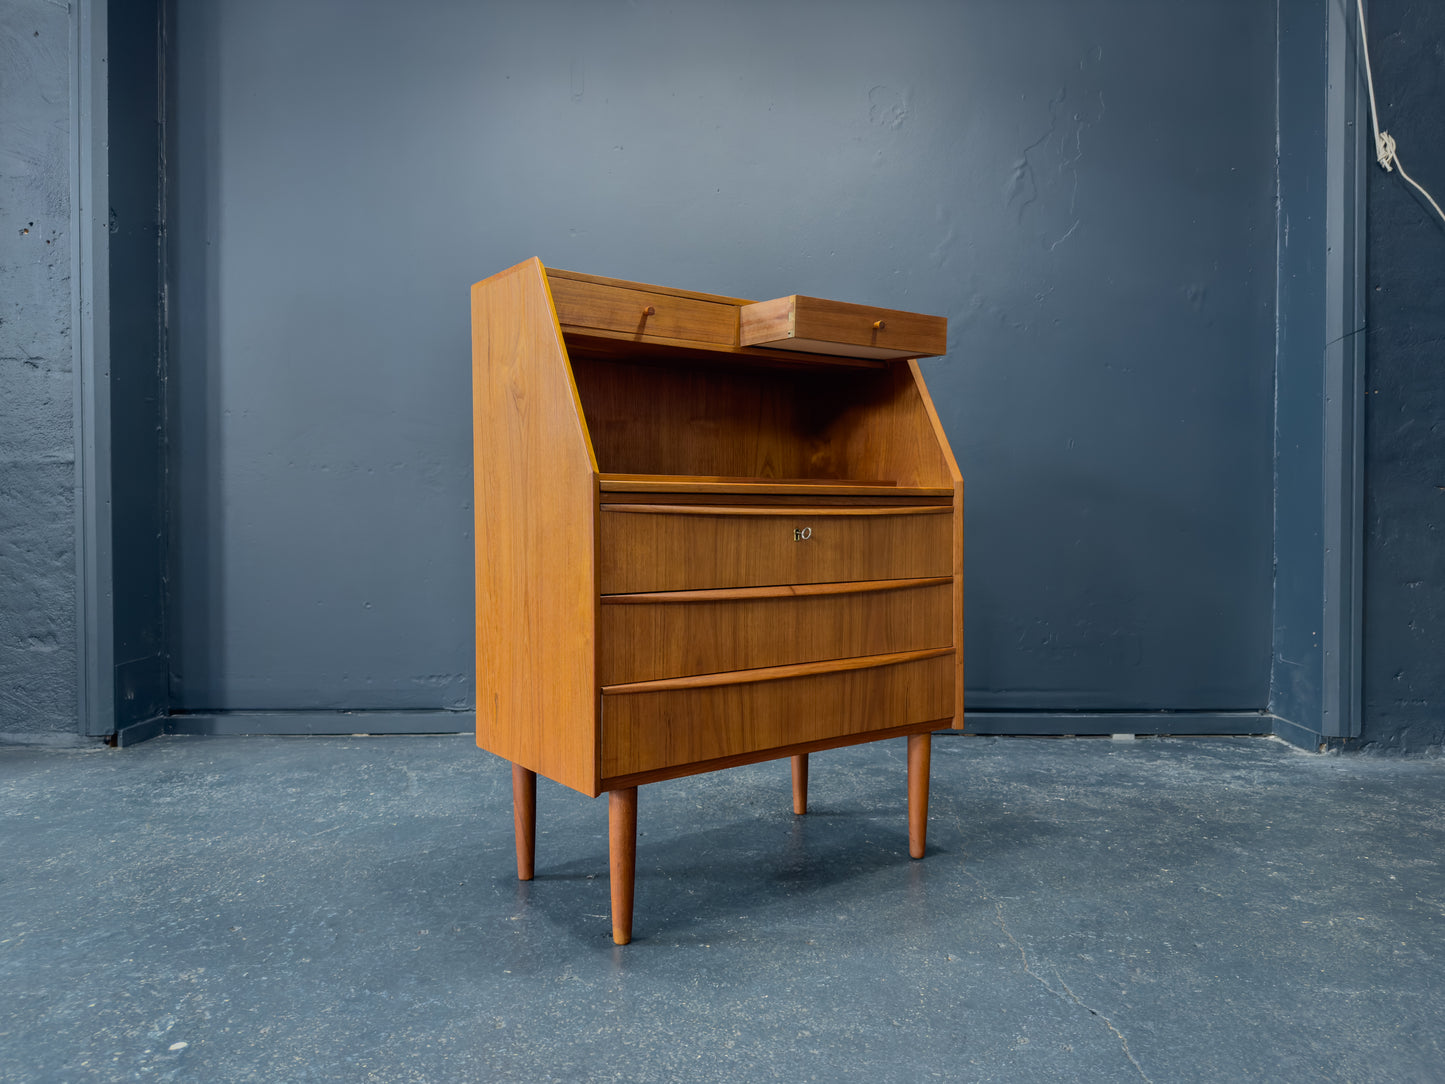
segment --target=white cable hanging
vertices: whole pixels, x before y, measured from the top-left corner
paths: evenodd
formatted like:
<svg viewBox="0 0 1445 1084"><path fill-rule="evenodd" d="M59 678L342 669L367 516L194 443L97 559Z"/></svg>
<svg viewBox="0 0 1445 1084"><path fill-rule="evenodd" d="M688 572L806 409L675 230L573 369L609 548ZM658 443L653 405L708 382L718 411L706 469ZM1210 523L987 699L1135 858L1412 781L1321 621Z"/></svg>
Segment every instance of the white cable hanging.
<svg viewBox="0 0 1445 1084"><path fill-rule="evenodd" d="M1400 176L1424 196L1444 223L1445 212L1430 194L1406 172L1397 155L1395 141L1389 133L1380 129L1375 99L1363 8L1363 0L1357 0L1357 10L1359 18L1361 39L1361 52L1364 60L1373 129L1378 163L1387 171L1398 170Z"/></svg>

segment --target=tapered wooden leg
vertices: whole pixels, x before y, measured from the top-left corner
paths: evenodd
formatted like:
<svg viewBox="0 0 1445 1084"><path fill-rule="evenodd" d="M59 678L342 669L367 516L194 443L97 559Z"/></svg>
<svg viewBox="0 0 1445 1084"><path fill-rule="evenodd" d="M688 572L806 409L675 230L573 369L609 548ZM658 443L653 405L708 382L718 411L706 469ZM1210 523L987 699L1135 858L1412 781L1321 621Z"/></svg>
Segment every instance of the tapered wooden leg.
<svg viewBox="0 0 1445 1084"><path fill-rule="evenodd" d="M791 759L792 769L793 808L796 815L806 814L807 809L809 761L808 753L793 755Z"/></svg>
<svg viewBox="0 0 1445 1084"><path fill-rule="evenodd" d="M926 843L931 747L931 734L925 733L908 736L908 801L909 847L911 857L916 859L924 857Z"/></svg>
<svg viewBox="0 0 1445 1084"><path fill-rule="evenodd" d="M536 773L517 765L513 764L514 825L518 876L519 880L532 880L534 875L536 808Z"/></svg>
<svg viewBox="0 0 1445 1084"><path fill-rule="evenodd" d="M631 941L632 929L636 852L637 787L609 791L609 841L613 941L620 946Z"/></svg>

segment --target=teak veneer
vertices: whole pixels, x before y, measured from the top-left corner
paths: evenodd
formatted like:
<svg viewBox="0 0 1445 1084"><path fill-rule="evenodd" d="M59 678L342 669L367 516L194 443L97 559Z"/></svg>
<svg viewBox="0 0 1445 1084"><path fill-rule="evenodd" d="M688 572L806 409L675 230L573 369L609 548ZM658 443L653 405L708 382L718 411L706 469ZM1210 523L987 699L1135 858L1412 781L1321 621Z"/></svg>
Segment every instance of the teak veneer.
<svg viewBox="0 0 1445 1084"><path fill-rule="evenodd" d="M761 303L548 269L534 258L472 286L477 612L477 742L512 763L518 876L534 875L537 773L592 797L608 791L614 941L631 940L638 787L648 782L790 756L795 813L807 810L809 752L895 736L907 738L909 847L913 858L925 853L930 733L963 725L962 635L963 484L915 359L945 351L946 322L940 318L795 296Z"/></svg>

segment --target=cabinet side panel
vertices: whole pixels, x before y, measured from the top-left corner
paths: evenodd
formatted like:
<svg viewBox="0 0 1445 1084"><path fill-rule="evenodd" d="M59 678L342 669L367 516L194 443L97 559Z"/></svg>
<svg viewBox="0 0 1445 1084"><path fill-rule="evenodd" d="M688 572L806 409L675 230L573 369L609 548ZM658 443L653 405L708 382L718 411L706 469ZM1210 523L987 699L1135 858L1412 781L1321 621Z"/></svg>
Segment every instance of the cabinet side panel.
<svg viewBox="0 0 1445 1084"><path fill-rule="evenodd" d="M964 642L964 557L965 541L964 526L965 506L964 483L959 479L955 484L954 507L954 575L953 592L954 612L953 616L955 673L955 711L954 728L961 730L965 728L964 698L964 665L965 661Z"/></svg>
<svg viewBox="0 0 1445 1084"><path fill-rule="evenodd" d="M595 682L595 469L541 264L533 259L472 287L474 470L476 531L477 741L480 747L589 795L597 794L597 694Z"/></svg>
<svg viewBox="0 0 1445 1084"><path fill-rule="evenodd" d="M908 370L954 488L954 523L953 556L954 564L955 696L956 700L954 727L961 730L965 728L964 698L964 557L965 541L964 526L965 504L964 482L917 362L909 361Z"/></svg>

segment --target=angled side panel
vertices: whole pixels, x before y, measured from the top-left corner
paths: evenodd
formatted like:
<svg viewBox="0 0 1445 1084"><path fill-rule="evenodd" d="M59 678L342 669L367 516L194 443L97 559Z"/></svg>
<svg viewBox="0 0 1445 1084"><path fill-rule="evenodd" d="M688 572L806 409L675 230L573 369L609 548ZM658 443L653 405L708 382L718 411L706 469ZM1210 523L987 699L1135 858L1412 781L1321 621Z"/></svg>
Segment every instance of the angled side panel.
<svg viewBox="0 0 1445 1084"><path fill-rule="evenodd" d="M908 361L908 371L919 401L954 489L953 516L953 528L955 663L955 712L954 727L961 730L965 728L964 617L964 482L946 435L916 360Z"/></svg>
<svg viewBox="0 0 1445 1084"><path fill-rule="evenodd" d="M541 263L532 259L472 287L474 466L476 532L477 740L480 747L591 796L598 793L597 726L594 635L596 470Z"/></svg>
<svg viewBox="0 0 1445 1084"><path fill-rule="evenodd" d="M835 431L844 443L844 474L860 478L883 478L905 486L947 486L957 479L957 469L934 415L915 362L894 362L865 390L861 384L849 384L845 393L851 401L835 422Z"/></svg>

